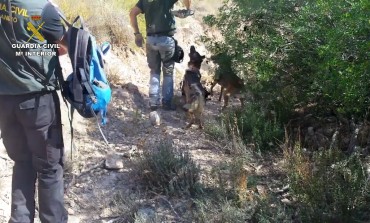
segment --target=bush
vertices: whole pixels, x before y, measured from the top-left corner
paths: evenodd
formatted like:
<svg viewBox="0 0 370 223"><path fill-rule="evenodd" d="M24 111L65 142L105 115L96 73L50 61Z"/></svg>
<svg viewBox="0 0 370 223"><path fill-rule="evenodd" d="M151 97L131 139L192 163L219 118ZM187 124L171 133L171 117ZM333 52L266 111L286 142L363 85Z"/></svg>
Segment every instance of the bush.
<svg viewBox="0 0 370 223"><path fill-rule="evenodd" d="M245 159L238 157L240 158L235 158L230 162L223 162L216 166L212 168L211 175L212 180L213 178L213 186L218 193L217 197L218 196L228 200L234 201L235 204L240 204L244 202L247 198L248 172L245 167Z"/></svg>
<svg viewBox="0 0 370 223"><path fill-rule="evenodd" d="M219 120L209 120L209 121L205 123L205 126L204 131L213 139L211 140L215 140L218 142L222 142L227 138L227 134L226 129L223 122Z"/></svg>
<svg viewBox="0 0 370 223"><path fill-rule="evenodd" d="M369 194L369 179L358 154L354 154L348 157L340 151L336 149L323 150L315 152L311 157L307 154L298 146L292 151L287 152L288 172L291 187L295 196L300 204L300 213L301 217L304 222L331 222L336 221L345 222L370 221L370 215L367 209L370 205Z"/></svg>
<svg viewBox="0 0 370 223"><path fill-rule="evenodd" d="M257 100L267 108L276 110L280 119L285 117L296 108L309 104L317 104L318 111L329 110L343 114L363 116L370 105L368 94L370 62L368 51L368 35L370 29L368 9L369 1L343 0L338 1L332 0L304 1L300 0L228 0L220 10L218 15L205 17L204 20L207 24L220 30L223 38L212 38L205 36L204 40L214 55L225 54L231 57L232 69L245 81Z"/></svg>
<svg viewBox="0 0 370 223"><path fill-rule="evenodd" d="M293 222L294 216L294 212L293 208L289 207L281 202L280 200L276 198L271 195L270 195L265 198L259 200L258 204L255 208L255 211L252 217L252 223L286 223L295 222L294 220Z"/></svg>
<svg viewBox="0 0 370 223"><path fill-rule="evenodd" d="M242 223L246 222L246 218L247 218L249 213L244 209L236 206L231 202L230 202L225 199L204 199L201 201L195 201L197 208L192 219L192 222L205 223Z"/></svg>
<svg viewBox="0 0 370 223"><path fill-rule="evenodd" d="M226 113L223 117L227 131L231 137L238 135L242 138L245 144L253 145L257 152L267 151L272 148L275 148L277 140L281 140L284 136L282 127L278 122L275 116L273 111L266 111L257 104L252 103L247 106L241 109L236 110Z"/></svg>
<svg viewBox="0 0 370 223"><path fill-rule="evenodd" d="M200 169L198 165L194 163L188 152L179 151L173 147L172 143L165 141L159 144L154 150L147 150L137 164L138 170L138 174L145 186L156 192L172 195L195 195L200 189Z"/></svg>

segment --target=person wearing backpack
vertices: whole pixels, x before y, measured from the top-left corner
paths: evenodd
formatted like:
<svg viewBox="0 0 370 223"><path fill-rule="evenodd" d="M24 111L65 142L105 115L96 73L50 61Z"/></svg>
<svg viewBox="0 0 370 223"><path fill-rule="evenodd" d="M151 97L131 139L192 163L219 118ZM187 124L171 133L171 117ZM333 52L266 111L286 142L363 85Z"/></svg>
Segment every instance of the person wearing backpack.
<svg viewBox="0 0 370 223"><path fill-rule="evenodd" d="M35 212L35 184L38 179L39 217L42 223L67 223L68 215L64 206L63 159L63 142L60 105L57 93L57 73L61 71L58 56L67 53L67 48L64 40L65 32L56 7L45 0L34 0L20 1L0 0L0 127L2 139L9 157L14 161L11 196L11 210L10 223L22 222L23 223L34 222Z"/></svg>
<svg viewBox="0 0 370 223"><path fill-rule="evenodd" d="M174 63L173 57L175 50L175 41L173 37L176 30L174 15L170 12L174 5L179 0L139 0L135 6L130 11L130 22L134 30L135 42L138 47L142 47L144 41L138 26L137 17L140 13L144 13L145 17L147 37L146 46L146 50L147 62L150 69L149 98L149 105L151 110L155 110L162 104L163 109L168 110L175 110L172 100L174 92L174 79L173 81ZM162 65L163 73L162 102L160 98L160 79L161 67ZM187 11L190 11L191 0L183 0L185 6Z"/></svg>

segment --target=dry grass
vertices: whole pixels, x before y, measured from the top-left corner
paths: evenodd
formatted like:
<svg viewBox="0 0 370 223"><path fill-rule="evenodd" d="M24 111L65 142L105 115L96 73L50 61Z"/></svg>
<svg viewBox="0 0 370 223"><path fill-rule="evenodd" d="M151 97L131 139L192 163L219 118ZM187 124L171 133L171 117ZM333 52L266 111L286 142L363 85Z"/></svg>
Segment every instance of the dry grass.
<svg viewBox="0 0 370 223"><path fill-rule="evenodd" d="M83 17L87 26L98 40L98 42L107 41L111 42L113 44L122 46L131 44L133 41L132 29L129 22L128 12L133 5L133 1L125 1L121 3L117 1L110 4L105 4L105 2L96 0L92 1L83 0L79 1L65 0L56 0L58 4L63 11L69 21L71 21L79 15ZM143 30L143 21L141 17L139 20L139 25Z"/></svg>
<svg viewBox="0 0 370 223"><path fill-rule="evenodd" d="M291 188L301 207L300 208L299 214L304 222L335 222L339 219L343 222L368 222L370 216L367 210L369 203L368 195L369 193L369 180L368 176L364 170L363 162L359 154L346 155L340 150L333 148L309 152L296 145L293 149L286 149L285 156L288 164L287 168Z"/></svg>
<svg viewBox="0 0 370 223"><path fill-rule="evenodd" d="M132 48L135 48L133 37L133 32L128 15L131 8L136 4L137 0L118 0L110 1L108 5L106 1L93 0L91 1L83 0L79 1L67 0L56 0L56 2L60 7L70 22L79 15L83 17L87 25L99 42L108 41L115 45L124 46L128 46ZM195 16L198 20L202 20L202 17L211 13L215 13L222 3L222 1L218 1L216 2L208 0L202 0L198 2L193 2L191 8L196 12ZM145 35L145 21L143 15L139 15L138 22L140 31ZM175 9L184 8L181 0L180 2L176 4ZM178 23L187 22L184 20L177 20Z"/></svg>

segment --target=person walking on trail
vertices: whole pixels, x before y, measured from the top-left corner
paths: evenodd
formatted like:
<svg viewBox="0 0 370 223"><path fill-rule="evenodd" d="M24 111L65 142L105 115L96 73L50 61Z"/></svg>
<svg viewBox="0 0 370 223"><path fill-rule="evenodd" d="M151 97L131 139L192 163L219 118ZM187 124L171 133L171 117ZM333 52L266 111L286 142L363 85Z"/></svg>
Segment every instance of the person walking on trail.
<svg viewBox="0 0 370 223"><path fill-rule="evenodd" d="M179 0L139 0L135 6L130 11L130 22L134 30L135 42L138 47L142 47L144 41L138 26L137 17L140 13L144 13L145 17L147 38L146 43L146 50L147 62L150 69L149 98L149 105L151 110L155 110L162 104L162 108L166 110L175 110L172 100L174 92L174 82L173 78L174 68L174 62L171 58L173 57L175 50L175 41L173 37L176 29L174 17L171 11L174 5ZM163 72L162 102L160 96L160 81L161 65ZM182 0L185 6L187 11L190 11L191 0Z"/></svg>
<svg viewBox="0 0 370 223"><path fill-rule="evenodd" d="M57 92L57 72L61 72L58 56L67 53L66 42L64 41L65 31L58 14L58 10L55 5L46 0L29 0L25 1L13 0L0 0L0 122L0 129L4 145L9 156L14 162L11 193L11 214L9 223L23 223L34 222L35 212L35 184L38 179L39 217L42 223L66 223L68 218L64 203L63 165L62 161L63 151L63 142L60 107Z"/></svg>

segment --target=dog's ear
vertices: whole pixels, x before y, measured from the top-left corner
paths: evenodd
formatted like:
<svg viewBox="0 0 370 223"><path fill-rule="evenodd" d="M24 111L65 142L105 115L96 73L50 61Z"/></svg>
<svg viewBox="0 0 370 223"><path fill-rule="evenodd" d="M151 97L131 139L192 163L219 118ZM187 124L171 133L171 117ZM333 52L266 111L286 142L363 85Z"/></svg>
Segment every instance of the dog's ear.
<svg viewBox="0 0 370 223"><path fill-rule="evenodd" d="M196 52L195 47L192 45L190 48L190 53L192 53Z"/></svg>

